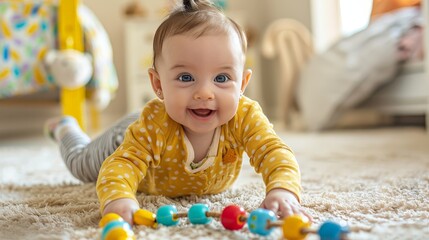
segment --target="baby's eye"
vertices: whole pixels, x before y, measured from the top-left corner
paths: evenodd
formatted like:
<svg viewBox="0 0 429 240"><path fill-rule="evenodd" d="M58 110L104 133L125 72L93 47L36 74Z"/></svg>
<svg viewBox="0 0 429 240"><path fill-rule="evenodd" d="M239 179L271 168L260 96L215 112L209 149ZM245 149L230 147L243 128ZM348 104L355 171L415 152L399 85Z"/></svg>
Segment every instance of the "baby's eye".
<svg viewBox="0 0 429 240"><path fill-rule="evenodd" d="M182 74L184 75L180 75L178 79L183 82L189 82L194 81L194 78L189 74Z"/></svg>
<svg viewBox="0 0 429 240"><path fill-rule="evenodd" d="M227 76L223 74L219 74L221 75L217 75L214 80L216 82L223 83L228 81L229 80L231 79Z"/></svg>

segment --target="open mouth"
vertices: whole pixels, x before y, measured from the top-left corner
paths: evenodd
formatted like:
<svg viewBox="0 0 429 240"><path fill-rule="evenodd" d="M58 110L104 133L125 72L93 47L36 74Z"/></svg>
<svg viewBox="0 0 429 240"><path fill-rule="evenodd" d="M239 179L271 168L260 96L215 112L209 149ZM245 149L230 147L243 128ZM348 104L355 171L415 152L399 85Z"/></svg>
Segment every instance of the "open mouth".
<svg viewBox="0 0 429 240"><path fill-rule="evenodd" d="M190 109L191 112L195 115L199 117L206 117L210 116L213 112L214 114L214 110L206 109Z"/></svg>

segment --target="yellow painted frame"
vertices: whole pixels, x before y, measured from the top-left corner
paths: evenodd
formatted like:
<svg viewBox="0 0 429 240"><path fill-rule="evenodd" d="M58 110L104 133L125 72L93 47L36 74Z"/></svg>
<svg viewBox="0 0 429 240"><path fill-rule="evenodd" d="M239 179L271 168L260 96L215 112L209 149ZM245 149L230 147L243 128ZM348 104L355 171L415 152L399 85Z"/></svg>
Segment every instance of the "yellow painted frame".
<svg viewBox="0 0 429 240"><path fill-rule="evenodd" d="M61 50L72 49L80 51L84 51L83 34L81 25L78 16L78 12L79 0L60 0L58 8L58 26L59 48ZM81 87L74 89L61 88L61 99L62 111L63 115L69 115L75 117L79 123L82 129L85 129L84 115L85 101L85 87Z"/></svg>

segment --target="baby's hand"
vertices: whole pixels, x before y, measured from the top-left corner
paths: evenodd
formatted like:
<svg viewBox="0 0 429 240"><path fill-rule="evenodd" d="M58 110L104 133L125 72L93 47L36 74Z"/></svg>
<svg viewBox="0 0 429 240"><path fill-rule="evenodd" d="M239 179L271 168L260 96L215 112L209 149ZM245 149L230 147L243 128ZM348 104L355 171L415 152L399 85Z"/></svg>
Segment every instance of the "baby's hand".
<svg viewBox="0 0 429 240"><path fill-rule="evenodd" d="M282 218L295 214L299 214L308 217L311 222L313 218L307 213L304 210L299 203L295 195L289 191L283 189L277 188L272 190L268 192L264 200L259 207L273 211L277 215Z"/></svg>
<svg viewBox="0 0 429 240"><path fill-rule="evenodd" d="M133 213L139 209L139 205L132 199L128 198L120 198L122 199L118 199L111 202L106 205L103 212L103 216L109 213L114 213L118 214L127 222L131 225L133 225Z"/></svg>

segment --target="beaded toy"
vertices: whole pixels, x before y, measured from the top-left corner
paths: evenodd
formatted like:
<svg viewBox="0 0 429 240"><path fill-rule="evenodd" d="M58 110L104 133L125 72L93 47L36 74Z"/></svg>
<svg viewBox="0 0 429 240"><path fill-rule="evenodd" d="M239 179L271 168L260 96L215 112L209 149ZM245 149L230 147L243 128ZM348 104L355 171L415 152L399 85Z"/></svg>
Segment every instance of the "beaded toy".
<svg viewBox="0 0 429 240"><path fill-rule="evenodd" d="M291 240L304 240L308 234L318 234L321 240L341 240L346 238L349 228L332 221L326 221L320 225L318 230L310 228L311 224L305 216L297 215L289 216L279 221L273 211L260 208L248 213L241 207L236 205L230 205L226 207L220 212L210 212L207 204L198 203L191 206L188 212L179 213L174 205L168 205L162 206L158 209L156 214L144 209L140 209L134 213L133 219L135 224L156 228L158 224L166 226L174 226L179 224L179 218L187 217L192 224L207 224L211 222L213 218L219 218L221 223L225 229L234 231L243 228L246 223L250 232L263 236L267 236L277 227L282 228L283 238ZM132 240L136 238L129 224L124 221L118 214L109 213L102 218L99 225L103 228L101 240Z"/></svg>

